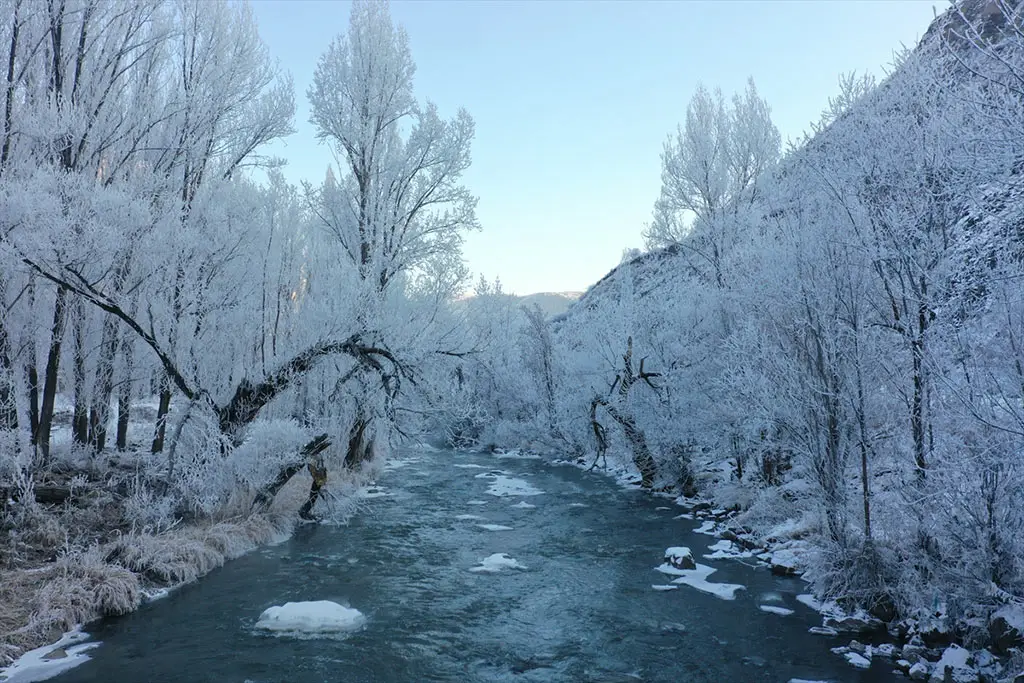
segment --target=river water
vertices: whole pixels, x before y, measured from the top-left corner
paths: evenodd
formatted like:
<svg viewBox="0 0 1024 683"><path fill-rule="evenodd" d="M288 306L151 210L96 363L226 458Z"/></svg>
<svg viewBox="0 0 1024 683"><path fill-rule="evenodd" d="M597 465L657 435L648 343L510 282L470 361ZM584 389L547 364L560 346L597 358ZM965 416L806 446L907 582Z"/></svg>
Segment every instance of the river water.
<svg viewBox="0 0 1024 683"><path fill-rule="evenodd" d="M679 518L672 502L621 488L605 477L535 460L476 454L419 451L400 454L378 483L387 494L366 500L348 526L303 526L287 542L246 555L130 615L93 624L88 632L103 644L91 651L91 660L54 680L61 683L228 682L278 683L466 681L607 681L690 682L824 680L848 683L895 681L889 667L878 658L869 671L856 670L828 649L843 642L806 632L821 619L794 599L807 585L733 560L701 559L714 538L693 533L695 522ZM305 639L265 635L253 626L266 607L303 600L332 600L360 610L368 617L363 628L342 639ZM731 602L683 584L671 592L652 589L673 579L654 570L668 546L690 546L697 561L717 568L708 580L745 585ZM468 571L492 553L506 553L526 567L489 574ZM495 486L523 490L524 483L542 494L497 496ZM759 610L761 604L787 607L795 612L784 616ZM488 530L484 523L512 528Z"/></svg>

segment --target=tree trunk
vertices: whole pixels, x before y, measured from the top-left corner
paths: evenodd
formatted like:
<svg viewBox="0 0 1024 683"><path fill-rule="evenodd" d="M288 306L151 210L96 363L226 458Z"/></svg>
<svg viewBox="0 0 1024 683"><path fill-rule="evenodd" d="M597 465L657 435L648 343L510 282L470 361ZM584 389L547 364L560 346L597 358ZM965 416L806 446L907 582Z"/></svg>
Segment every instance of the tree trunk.
<svg viewBox="0 0 1024 683"><path fill-rule="evenodd" d="M132 391L132 374L134 370L134 347L128 335L123 335L121 343L124 369L124 375L118 392L117 441L117 450L124 452L127 448L127 437L130 418Z"/></svg>
<svg viewBox="0 0 1024 683"><path fill-rule="evenodd" d="M68 289L60 285L57 290L51 327L51 340L47 360L39 419L39 427L35 440L45 464L48 460L50 455L50 435L54 410L61 350L65 330Z"/></svg>
<svg viewBox="0 0 1024 683"><path fill-rule="evenodd" d="M93 390L93 398L90 410L88 442L96 453L105 448L107 433L107 425L109 418L110 402L113 391L114 364L118 345L118 320L113 316L108 315L104 320L99 357L97 364Z"/></svg>
<svg viewBox="0 0 1024 683"><path fill-rule="evenodd" d="M298 460L282 467L276 478L257 493L252 504L253 509L267 509L280 490L300 471L305 468L318 465L320 461L319 455L331 445L328 435L324 434L317 437L308 443L301 449ZM315 498L312 486L308 499L302 508L308 513L315 504L323 484L316 486L316 477L314 473Z"/></svg>
<svg viewBox="0 0 1024 683"><path fill-rule="evenodd" d="M0 317L0 430L16 432L18 428L15 373L11 360L11 345L8 333L6 317ZM6 278L0 273L0 306L6 307Z"/></svg>
<svg viewBox="0 0 1024 683"><path fill-rule="evenodd" d="M161 377L158 411L157 411L155 432L151 450L153 454L162 452L164 445L167 419L171 397L170 383L166 375Z"/></svg>
<svg viewBox="0 0 1024 683"><path fill-rule="evenodd" d="M72 304L70 313L73 320L74 341L73 354L73 369L74 403L72 426L73 441L77 444L86 444L88 440L88 415L86 401L85 344L85 313L83 303L80 299L76 298Z"/></svg>

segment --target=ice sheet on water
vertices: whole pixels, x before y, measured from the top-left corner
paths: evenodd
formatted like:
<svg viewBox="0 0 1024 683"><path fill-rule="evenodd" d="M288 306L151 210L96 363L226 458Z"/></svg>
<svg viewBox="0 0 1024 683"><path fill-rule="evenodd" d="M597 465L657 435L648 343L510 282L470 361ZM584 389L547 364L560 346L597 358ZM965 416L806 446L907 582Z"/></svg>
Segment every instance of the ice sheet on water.
<svg viewBox="0 0 1024 683"><path fill-rule="evenodd" d="M5 669L0 669L0 679L7 683L33 683L50 679L79 665L86 662L91 658L85 652L100 645L100 642L85 642L89 636L80 630L76 629L66 633L55 643L26 652Z"/></svg>
<svg viewBox="0 0 1024 683"><path fill-rule="evenodd" d="M356 609L350 608L331 601L320 601L288 602L281 606L273 606L265 610L260 616L254 628L276 633L310 637L339 634L357 630L365 624L365 616Z"/></svg>
<svg viewBox="0 0 1024 683"><path fill-rule="evenodd" d="M488 531L496 531L513 530L513 527L506 526L498 524L477 524L476 526Z"/></svg>
<svg viewBox="0 0 1024 683"><path fill-rule="evenodd" d="M527 567L505 553L495 553L481 560L479 565L470 568L469 571L477 573L497 573L505 569L525 569Z"/></svg>
<svg viewBox="0 0 1024 683"><path fill-rule="evenodd" d="M824 605L811 594L800 594L796 596L797 600L811 609L817 611L821 611Z"/></svg>
<svg viewBox="0 0 1024 683"><path fill-rule="evenodd" d="M652 584L652 589L659 591L666 591L677 590L678 586L671 584Z"/></svg>
<svg viewBox="0 0 1024 683"><path fill-rule="evenodd" d="M715 583L706 580L709 575L717 570L712 567L698 563L695 569L689 570L677 569L666 563L656 569L661 572L678 576L672 583L687 585L725 600L734 600L736 591L745 589L745 586L737 584Z"/></svg>
<svg viewBox="0 0 1024 683"><path fill-rule="evenodd" d="M743 550L731 541L722 539L707 548L713 552L702 555L707 559L742 559L752 557L754 553L750 551Z"/></svg>
<svg viewBox="0 0 1024 683"><path fill-rule="evenodd" d="M761 611L782 616L788 616L793 614L795 610L775 605L765 605L763 604L758 606Z"/></svg>
<svg viewBox="0 0 1024 683"><path fill-rule="evenodd" d="M715 531L716 522L709 520L705 520L700 527L694 530L694 533L697 533L709 535L715 535Z"/></svg>
<svg viewBox="0 0 1024 683"><path fill-rule="evenodd" d="M544 492L534 487L524 480L512 477L501 475L495 475L490 485L487 490L488 494L499 497L512 496L532 496L544 494Z"/></svg>
<svg viewBox="0 0 1024 683"><path fill-rule="evenodd" d="M536 508L536 505L531 504L521 500L515 504L510 506L511 508L524 509L532 509Z"/></svg>

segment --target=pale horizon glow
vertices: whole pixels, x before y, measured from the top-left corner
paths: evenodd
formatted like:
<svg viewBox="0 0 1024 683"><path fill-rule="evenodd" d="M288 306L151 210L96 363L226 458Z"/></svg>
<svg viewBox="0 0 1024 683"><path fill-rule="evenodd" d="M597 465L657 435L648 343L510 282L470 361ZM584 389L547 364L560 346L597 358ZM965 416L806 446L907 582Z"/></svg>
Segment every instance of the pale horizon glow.
<svg viewBox="0 0 1024 683"><path fill-rule="evenodd" d="M785 141L798 140L838 91L838 75L852 71L882 76L902 47L912 47L945 4L924 0L665 2L459 0L401 0L390 3L393 20L407 29L416 68L416 97L434 101L446 117L465 106L476 122L472 164L464 183L479 197L478 216L484 230L467 236L464 253L474 276L499 277L507 292L583 291L618 263L625 248L642 247L642 232L660 188L660 154L664 140L684 118L686 106L697 84L721 88L728 98L752 75ZM347 30L350 3L340 1L256 0L251 4L271 53L295 79L297 132L270 151L289 160L284 172L289 181L320 183L333 159L330 150L316 142L305 95L317 60L333 37Z"/></svg>

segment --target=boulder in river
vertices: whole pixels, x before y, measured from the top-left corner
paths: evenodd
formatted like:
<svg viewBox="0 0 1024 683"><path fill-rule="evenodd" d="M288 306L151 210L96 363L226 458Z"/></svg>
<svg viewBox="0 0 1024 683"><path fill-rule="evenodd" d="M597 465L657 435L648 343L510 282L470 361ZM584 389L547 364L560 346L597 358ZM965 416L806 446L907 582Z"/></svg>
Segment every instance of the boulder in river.
<svg viewBox="0 0 1024 683"><path fill-rule="evenodd" d="M684 570L691 570L696 569L696 564L689 547L670 547L665 550L664 558L673 568Z"/></svg>
<svg viewBox="0 0 1024 683"><path fill-rule="evenodd" d="M927 680L929 673L929 666L924 662L918 662L909 669L908 675L911 680L920 681Z"/></svg>

